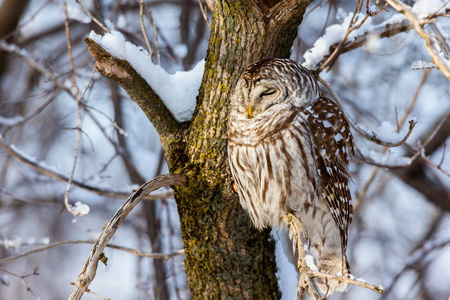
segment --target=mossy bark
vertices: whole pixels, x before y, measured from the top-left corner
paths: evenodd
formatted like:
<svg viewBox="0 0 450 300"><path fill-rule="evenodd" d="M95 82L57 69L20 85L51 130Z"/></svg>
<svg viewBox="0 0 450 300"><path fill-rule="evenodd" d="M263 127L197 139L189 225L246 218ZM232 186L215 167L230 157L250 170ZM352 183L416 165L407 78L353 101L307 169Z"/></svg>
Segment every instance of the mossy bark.
<svg viewBox="0 0 450 300"><path fill-rule="evenodd" d="M269 230L260 232L255 229L239 204L238 196L232 191L232 181L227 160L227 122L229 97L242 70L260 59L278 57L288 57L304 12L311 0L216 0L213 22L203 78L194 115L190 122L178 124L154 92L127 63L114 57L90 39L86 39L90 51L97 61L96 68L104 75L118 82L140 106L159 133L170 172L184 174L189 178L189 185L174 187L186 256L185 267L192 299L277 299L280 295L275 274L274 243L270 240Z"/></svg>
<svg viewBox="0 0 450 300"><path fill-rule="evenodd" d="M232 190L232 182L227 161L227 121L229 97L238 77L245 67L261 59L276 57L288 57L306 6L309 1L298 3L285 1L285 6L272 10L272 5L248 1L216 1L213 24L206 61L205 71L197 102L196 110L192 120L180 134L179 140L183 140L182 163L171 153L167 153L169 164L176 167L169 170L174 173L183 173L189 177L189 186L175 188L186 257L185 267L192 297L194 299L204 298L276 299L280 296L275 275L274 246L270 239L269 230L258 232L252 225L246 213L241 209L237 195Z"/></svg>

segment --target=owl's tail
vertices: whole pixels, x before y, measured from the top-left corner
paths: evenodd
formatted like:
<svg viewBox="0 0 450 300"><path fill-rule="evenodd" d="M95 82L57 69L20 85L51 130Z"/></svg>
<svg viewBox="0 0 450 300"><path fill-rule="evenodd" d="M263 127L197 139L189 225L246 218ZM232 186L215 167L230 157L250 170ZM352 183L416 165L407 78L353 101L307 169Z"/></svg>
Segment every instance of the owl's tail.
<svg viewBox="0 0 450 300"><path fill-rule="evenodd" d="M308 254L314 258L314 263L320 273L336 276L348 277L351 274L345 253L345 249L338 231L331 227L326 226L323 231L320 226L307 226L314 223L311 222L304 222L304 228L308 237L307 241L302 238L302 244L309 246L306 252ZM341 292L345 291L348 285L349 284L340 281L316 277L315 283L322 295L328 296L336 291ZM294 244L298 241L298 235L291 230L289 230L289 237ZM298 253L295 250L290 259L293 264L297 266ZM324 230L327 235L324 236ZM312 263L310 258L309 263Z"/></svg>

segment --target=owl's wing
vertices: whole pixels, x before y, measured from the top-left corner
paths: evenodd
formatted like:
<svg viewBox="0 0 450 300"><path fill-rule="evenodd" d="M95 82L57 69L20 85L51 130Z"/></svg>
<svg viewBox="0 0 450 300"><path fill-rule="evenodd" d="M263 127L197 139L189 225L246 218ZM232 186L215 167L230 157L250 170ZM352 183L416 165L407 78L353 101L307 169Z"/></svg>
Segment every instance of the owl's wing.
<svg viewBox="0 0 450 300"><path fill-rule="evenodd" d="M335 103L322 96L311 106L306 111L308 123L314 136L314 142L316 146L316 166L322 181L322 188L321 192L324 199L331 212L336 223L340 228L343 245L346 249L347 241L347 229L351 222L352 218L352 214L351 195L348 186L350 176L348 169L348 154L354 155L353 142L353 138L350 131L350 127L340 108Z"/></svg>

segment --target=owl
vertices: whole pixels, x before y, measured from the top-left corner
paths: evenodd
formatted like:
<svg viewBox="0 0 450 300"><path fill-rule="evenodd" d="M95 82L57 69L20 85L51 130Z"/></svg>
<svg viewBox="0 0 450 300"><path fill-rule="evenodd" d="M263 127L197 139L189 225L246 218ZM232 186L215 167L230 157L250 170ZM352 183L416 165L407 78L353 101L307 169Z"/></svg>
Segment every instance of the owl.
<svg viewBox="0 0 450 300"><path fill-rule="evenodd" d="M241 204L248 213L254 225L259 229L270 227L280 229L284 226L283 217L291 212L300 221L306 231L308 251L315 259L319 272L334 275L348 275L350 271L346 258L347 230L352 218L351 195L348 186L350 175L348 168L348 156L354 154L353 141L348 122L339 106L322 95L316 80L309 71L292 60L284 59L269 59L257 62L245 70L239 78L235 89L231 96L228 129L228 155L230 168L237 188ZM323 295L329 295L334 291L344 291L347 284L329 280L317 279L316 284Z"/></svg>

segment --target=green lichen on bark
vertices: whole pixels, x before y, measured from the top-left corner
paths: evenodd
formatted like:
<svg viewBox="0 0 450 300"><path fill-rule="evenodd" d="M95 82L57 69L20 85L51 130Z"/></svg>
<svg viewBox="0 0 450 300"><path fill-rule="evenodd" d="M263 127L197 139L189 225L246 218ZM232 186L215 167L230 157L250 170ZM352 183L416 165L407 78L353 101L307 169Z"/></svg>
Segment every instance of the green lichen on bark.
<svg viewBox="0 0 450 300"><path fill-rule="evenodd" d="M183 169L176 171L188 175L191 185L175 189L186 256L185 267L193 299L204 298L212 299L227 298L258 299L275 299L280 297L275 276L276 267L273 255L274 246L268 231L260 232L254 229L247 215L240 207L237 196L231 191L232 182L227 161L227 122L229 97L236 82L243 69L250 64L264 58L288 56L306 5L295 4L296 10L291 13L289 18L276 24L268 19L264 19L252 5L245 1L216 1L214 19L206 61L204 75L198 97L196 111L186 134L185 140L187 161Z"/></svg>

